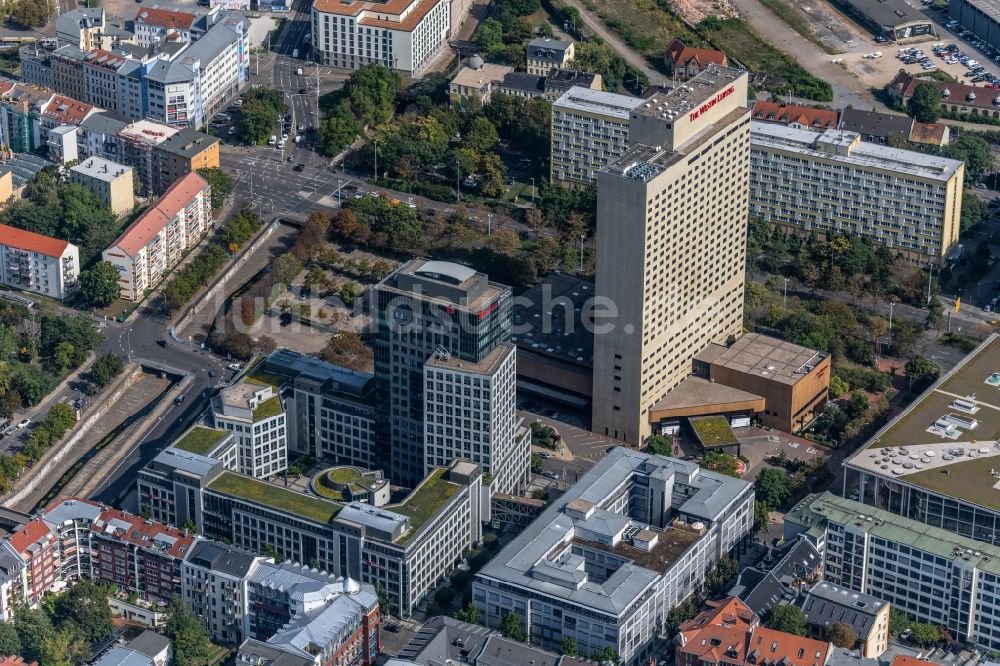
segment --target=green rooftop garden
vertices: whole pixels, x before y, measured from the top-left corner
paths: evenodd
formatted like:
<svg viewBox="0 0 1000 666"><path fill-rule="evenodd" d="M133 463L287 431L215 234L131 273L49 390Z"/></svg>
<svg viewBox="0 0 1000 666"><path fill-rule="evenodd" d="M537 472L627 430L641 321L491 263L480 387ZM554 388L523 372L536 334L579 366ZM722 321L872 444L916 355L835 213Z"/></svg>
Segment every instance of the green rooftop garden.
<svg viewBox="0 0 1000 666"><path fill-rule="evenodd" d="M690 423L697 437L705 448L710 448L731 445L736 445L738 441L726 418L721 416L690 418Z"/></svg>
<svg viewBox="0 0 1000 666"><path fill-rule="evenodd" d="M444 468L438 468L414 491L399 505L385 507L391 511L410 517L411 530L396 542L403 546L417 533L424 523L436 514L447 501L459 491L460 486L443 478L448 471Z"/></svg>
<svg viewBox="0 0 1000 666"><path fill-rule="evenodd" d="M336 484L352 484L362 479L362 475L360 471L355 468L346 466L332 469L328 473L330 481Z"/></svg>
<svg viewBox="0 0 1000 666"><path fill-rule="evenodd" d="M173 447L181 450L199 455L206 456L228 435L225 431L200 426L196 426L173 444Z"/></svg>
<svg viewBox="0 0 1000 666"><path fill-rule="evenodd" d="M263 363L247 376L246 380L254 383L271 386L276 390L283 384L288 382L288 378L281 375L269 372L263 369Z"/></svg>
<svg viewBox="0 0 1000 666"><path fill-rule="evenodd" d="M334 502L293 491L249 477L226 471L208 486L209 489L231 495L323 523L329 522L337 515L342 507Z"/></svg>
<svg viewBox="0 0 1000 666"><path fill-rule="evenodd" d="M282 407L279 396L275 395L262 402L253 410L252 419L255 422L276 416L282 413Z"/></svg>

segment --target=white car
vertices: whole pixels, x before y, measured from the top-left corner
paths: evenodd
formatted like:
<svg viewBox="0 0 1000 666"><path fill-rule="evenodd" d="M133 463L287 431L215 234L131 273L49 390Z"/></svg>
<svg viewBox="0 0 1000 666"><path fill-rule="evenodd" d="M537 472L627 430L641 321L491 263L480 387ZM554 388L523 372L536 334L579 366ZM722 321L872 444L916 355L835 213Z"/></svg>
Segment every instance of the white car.
<svg viewBox="0 0 1000 666"><path fill-rule="evenodd" d="M235 126L230 126L228 130L228 134L231 135L235 134L236 133L236 129Z"/></svg>
<svg viewBox="0 0 1000 666"><path fill-rule="evenodd" d="M17 424L17 429L23 429L28 426L31 422L31 420L29 419L24 419Z"/></svg>
<svg viewBox="0 0 1000 666"><path fill-rule="evenodd" d="M268 145L272 146L276 145L277 141L277 137L275 135L271 135L268 141Z"/></svg>
<svg viewBox="0 0 1000 666"><path fill-rule="evenodd" d="M242 368L241 364L237 363L230 363L227 367L229 370L234 371L238 371Z"/></svg>

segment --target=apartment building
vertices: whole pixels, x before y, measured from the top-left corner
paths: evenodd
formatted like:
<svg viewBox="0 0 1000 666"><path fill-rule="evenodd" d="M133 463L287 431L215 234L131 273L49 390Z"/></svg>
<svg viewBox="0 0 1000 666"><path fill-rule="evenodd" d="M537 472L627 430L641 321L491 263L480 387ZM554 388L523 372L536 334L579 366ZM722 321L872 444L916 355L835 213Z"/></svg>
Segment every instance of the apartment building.
<svg viewBox="0 0 1000 666"><path fill-rule="evenodd" d="M802 105L768 101L755 101L752 110L752 119L756 121L773 123L797 129L805 129L820 132L830 129L839 129L841 111L811 107Z"/></svg>
<svg viewBox="0 0 1000 666"><path fill-rule="evenodd" d="M509 341L511 326L511 290L507 287L490 281L486 275L456 263L415 259L403 265L374 288L377 329L375 352L376 403L378 458L389 463L389 476L395 484L411 488L424 477L426 458L424 450L425 431L422 392L416 389L424 384L424 363L436 352L443 350L459 361L480 363L498 346Z"/></svg>
<svg viewBox="0 0 1000 666"><path fill-rule="evenodd" d="M262 566L273 567L264 557L211 540L199 539L193 546L182 566L182 596L194 613L205 621L212 641L220 644L232 646L240 645L248 636L247 628L250 612L246 581L253 571Z"/></svg>
<svg viewBox="0 0 1000 666"><path fill-rule="evenodd" d="M808 592L801 604L810 634L826 640L833 626L839 623L849 625L858 637L855 645L843 646L850 650L858 649L860 657L877 660L889 647L889 628L891 604L872 595L839 587L826 581L818 581Z"/></svg>
<svg viewBox="0 0 1000 666"><path fill-rule="evenodd" d="M575 56L575 43L570 40L558 40L546 37L538 37L529 42L526 48L526 70L528 74L545 76L554 68L565 68L571 63Z"/></svg>
<svg viewBox="0 0 1000 666"><path fill-rule="evenodd" d="M605 332L594 336L594 358L592 430L638 446L651 434L650 409L690 374L692 356L711 343L722 343L742 331L744 273L747 217L750 115L746 107L747 75L741 70L712 66L682 86L640 101L630 115L630 149L598 173L596 296L614 303L618 315Z"/></svg>
<svg viewBox="0 0 1000 666"><path fill-rule="evenodd" d="M493 93L499 89L503 80L514 71L514 67L484 62L480 55L472 55L467 62L467 66L462 67L449 84L449 98L451 103L464 110L478 110L489 103Z"/></svg>
<svg viewBox="0 0 1000 666"><path fill-rule="evenodd" d="M117 133L115 145L118 151L118 161L134 167L145 192L162 196L163 191L158 191L152 186L159 180L155 176L157 169L157 160L154 156L154 151L157 146L179 132L180 128L160 122L144 119L127 125Z"/></svg>
<svg viewBox="0 0 1000 666"><path fill-rule="evenodd" d="M785 539L806 538L824 555L824 578L829 584L866 594L885 601L915 620L945 627L956 640L974 645L984 651L1000 649L1000 602L995 595L1000 578L1000 547L985 543L851 500L827 493L806 497L786 515Z"/></svg>
<svg viewBox="0 0 1000 666"><path fill-rule="evenodd" d="M86 53L83 58L82 68L83 72L85 97L80 97L119 116L129 117L124 113L123 104L124 97L122 88L125 72L137 63L127 56L98 49Z"/></svg>
<svg viewBox="0 0 1000 666"><path fill-rule="evenodd" d="M964 162L925 153L863 142L859 133L831 129L820 133L754 121L751 129L750 214L788 231L803 235L843 233L868 237L913 262L924 265L940 264L958 239L964 176Z"/></svg>
<svg viewBox="0 0 1000 666"><path fill-rule="evenodd" d="M552 117L550 163L550 177L552 182L568 186L585 186L596 182L598 171L610 162L623 154L630 143L630 114L643 103L643 99L576 86L571 88L552 104Z"/></svg>
<svg viewBox="0 0 1000 666"><path fill-rule="evenodd" d="M163 191L179 178L203 168L218 168L220 164L219 155L220 139L188 128L184 128L152 147L153 171L153 191Z"/></svg>
<svg viewBox="0 0 1000 666"><path fill-rule="evenodd" d="M374 375L349 369L288 349L278 349L271 353L259 367L265 372L280 378L280 393L284 395L288 421L287 434L289 451L346 465L355 465L371 469L381 468L383 461L376 456L375 434ZM263 381L265 375L253 371L249 377Z"/></svg>
<svg viewBox="0 0 1000 666"><path fill-rule="evenodd" d="M180 594L180 566L196 538L176 528L146 520L123 511L104 506L90 500L64 499L50 505L34 519L7 536L3 548L8 566L0 575L0 588L8 590L8 594L0 595L0 603L11 602L36 606L44 596L84 577L113 586L124 592L133 592L149 602L167 604L173 595ZM6 619L15 608L8 606L0 609Z"/></svg>
<svg viewBox="0 0 1000 666"><path fill-rule="evenodd" d="M419 77L445 48L452 29L450 3L444 0L391 0L387 2L360 0L345 3L338 0L317 0L312 7L312 45L318 61L325 65L354 70L368 63L380 63L410 77Z"/></svg>
<svg viewBox="0 0 1000 666"><path fill-rule="evenodd" d="M70 169L70 177L72 181L81 184L92 192L119 217L132 213L135 206L133 187L134 172L131 167L97 157L93 157L81 161Z"/></svg>
<svg viewBox="0 0 1000 666"><path fill-rule="evenodd" d="M993 442L994 434L1000 432L1000 399L995 389L1000 385L1000 337L991 335L884 427L844 462L844 495L858 499L862 503L988 544L1000 545L1000 508L995 470L1000 469L1000 449Z"/></svg>
<svg viewBox="0 0 1000 666"><path fill-rule="evenodd" d="M41 129L41 113L53 97L53 91L33 85L22 83L4 83L0 88L0 139L14 153L32 153L46 144Z"/></svg>
<svg viewBox="0 0 1000 666"><path fill-rule="evenodd" d="M10 287L44 295L61 300L76 290L80 272L78 247L64 241L5 225L0 224L0 283Z"/></svg>
<svg viewBox="0 0 1000 666"><path fill-rule="evenodd" d="M154 7L140 9L135 16L133 23L135 41L140 47L147 48L151 45L168 41L190 42L192 38L192 28L197 18L195 14L176 10Z"/></svg>
<svg viewBox="0 0 1000 666"><path fill-rule="evenodd" d="M211 189L208 183L196 173L191 173L172 184L157 202L132 223L114 243L102 253L103 259L113 264L120 274L121 299L135 301L143 297L146 290L154 287L181 258L184 251L196 245L211 225Z"/></svg>
<svg viewBox="0 0 1000 666"><path fill-rule="evenodd" d="M467 459L481 465L491 476L490 488L493 493L518 495L525 491L530 480L531 436L516 412L516 348L511 342L496 347L478 363L462 360L443 350L433 354L424 366L424 436L425 474L456 459Z"/></svg>
<svg viewBox="0 0 1000 666"><path fill-rule="evenodd" d="M626 665L647 664L653 653L653 645L667 613L702 586L705 574L716 560L732 551L751 533L754 493L750 483L699 468L697 464L615 447L480 570L473 582L473 600L485 625L496 629L506 615L515 614L531 643L547 649L559 649L565 637L575 638L580 654L592 654L611 647Z"/></svg>
<svg viewBox="0 0 1000 666"><path fill-rule="evenodd" d="M128 124L106 113L100 112L89 116L80 123L78 134L79 158L84 159L91 157L97 157L111 161L119 161L118 134L128 126Z"/></svg>
<svg viewBox="0 0 1000 666"><path fill-rule="evenodd" d="M238 444L238 472L256 478L265 478L278 474L287 468L286 418L281 399L270 385L258 383L249 378L221 390L211 401L212 418L215 428L232 433Z"/></svg>
<svg viewBox="0 0 1000 666"><path fill-rule="evenodd" d="M52 52L50 58L51 76L52 89L71 98L83 101L87 101L87 82L84 67L88 53L73 45L65 45Z"/></svg>
<svg viewBox="0 0 1000 666"><path fill-rule="evenodd" d="M56 19L56 42L59 47L70 45L78 49L87 51L102 48L111 48L110 37L105 37L105 30L111 27L107 20L104 6L93 7L82 7L60 13Z"/></svg>
<svg viewBox="0 0 1000 666"><path fill-rule="evenodd" d="M667 48L664 57L664 62L666 66L668 75L674 76L678 79L683 80L694 77L712 65L729 67L728 57L724 52L712 49L695 47L686 45L678 39L674 39Z"/></svg>

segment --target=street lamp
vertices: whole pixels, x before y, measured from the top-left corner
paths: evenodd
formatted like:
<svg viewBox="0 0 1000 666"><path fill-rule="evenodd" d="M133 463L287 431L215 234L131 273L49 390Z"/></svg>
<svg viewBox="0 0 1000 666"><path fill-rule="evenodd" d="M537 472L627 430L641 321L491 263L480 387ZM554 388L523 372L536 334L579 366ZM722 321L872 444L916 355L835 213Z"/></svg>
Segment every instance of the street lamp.
<svg viewBox="0 0 1000 666"><path fill-rule="evenodd" d="M377 173L378 173L377 166L377 140L373 140L374 148L374 176L376 183L378 178Z"/></svg>
<svg viewBox="0 0 1000 666"><path fill-rule="evenodd" d="M338 188L337 192L338 198L338 205L342 207L342 180L338 178Z"/></svg>
<svg viewBox="0 0 1000 666"><path fill-rule="evenodd" d="M580 265L579 270L581 274L583 271L584 246L585 234L580 234Z"/></svg>
<svg viewBox="0 0 1000 666"><path fill-rule="evenodd" d="M487 218L487 224L488 236L491 236L491 229L492 213L488 213Z"/></svg>
<svg viewBox="0 0 1000 666"><path fill-rule="evenodd" d="M889 307L889 315L888 328L888 332L891 336L892 329L893 315L893 310L895 303L890 300Z"/></svg>
<svg viewBox="0 0 1000 666"><path fill-rule="evenodd" d="M535 180L533 177L529 180L531 181L532 193L532 204L534 207L535 195Z"/></svg>
<svg viewBox="0 0 1000 666"><path fill-rule="evenodd" d="M789 282L789 278L784 278L783 299L783 303L782 308L785 309L787 300L787 287Z"/></svg>

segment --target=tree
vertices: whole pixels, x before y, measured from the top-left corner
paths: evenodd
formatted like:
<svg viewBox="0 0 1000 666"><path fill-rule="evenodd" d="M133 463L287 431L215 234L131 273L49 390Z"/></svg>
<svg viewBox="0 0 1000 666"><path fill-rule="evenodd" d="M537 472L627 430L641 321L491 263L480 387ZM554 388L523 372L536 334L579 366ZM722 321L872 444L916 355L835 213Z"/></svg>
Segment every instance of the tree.
<svg viewBox="0 0 1000 666"><path fill-rule="evenodd" d="M284 285L290 285L296 276L301 272L303 267L301 262L290 252L285 252L276 258L271 269L276 283Z"/></svg>
<svg viewBox="0 0 1000 666"><path fill-rule="evenodd" d="M217 167L206 167L197 170L198 174L202 176L208 183L211 187L211 204L213 208L219 208L223 206L227 197L234 191L234 181L229 175Z"/></svg>
<svg viewBox="0 0 1000 666"><path fill-rule="evenodd" d="M376 583L376 593L378 601L380 613L383 615L390 615L392 608L391 598L388 592L380 583Z"/></svg>
<svg viewBox="0 0 1000 666"><path fill-rule="evenodd" d="M672 438L667 435L655 435L648 438L646 442L646 451L651 454L669 456L673 456L673 445Z"/></svg>
<svg viewBox="0 0 1000 666"><path fill-rule="evenodd" d="M403 80L396 71L379 64L370 64L361 67L353 72L343 88L342 95L357 119L364 125L373 126L387 121L392 117L397 94L403 87Z"/></svg>
<svg viewBox="0 0 1000 666"><path fill-rule="evenodd" d="M902 611L895 608L890 609L889 626L889 633L893 635L898 635L910 628L912 623L908 616Z"/></svg>
<svg viewBox="0 0 1000 666"><path fill-rule="evenodd" d="M989 209L988 204L979 198L971 188L965 188L963 195L960 216L960 231L966 232L986 218L989 214Z"/></svg>
<svg viewBox="0 0 1000 666"><path fill-rule="evenodd" d="M790 494L786 474L781 470L770 468L765 468L759 474L754 485L757 498L768 506L774 508L780 507Z"/></svg>
<svg viewBox="0 0 1000 666"><path fill-rule="evenodd" d="M21 643L21 649L18 654L28 661L39 661L42 657L42 647L44 643L55 635L55 630L49 617L40 609L34 609L24 606L17 610L14 617L14 626Z"/></svg>
<svg viewBox="0 0 1000 666"><path fill-rule="evenodd" d="M832 625L827 632L827 639L836 646L845 649L852 649L857 644L858 638L858 634L851 625L844 622L837 622Z"/></svg>
<svg viewBox="0 0 1000 666"><path fill-rule="evenodd" d="M913 623L909 628L911 632L910 639L919 645L926 647L940 642L941 638L940 632L937 625L926 623Z"/></svg>
<svg viewBox="0 0 1000 666"><path fill-rule="evenodd" d="M578 657L578 652L577 642L574 636L564 636L561 643L560 655L561 654L568 657Z"/></svg>
<svg viewBox="0 0 1000 666"><path fill-rule="evenodd" d="M726 475L738 478L738 460L733 456L729 454L711 450L705 453L701 460L701 466L707 469Z"/></svg>
<svg viewBox="0 0 1000 666"><path fill-rule="evenodd" d="M102 356L95 362L91 368L91 378L94 383L101 387L107 386L112 380L116 376L124 369L123 360L111 351Z"/></svg>
<svg viewBox="0 0 1000 666"><path fill-rule="evenodd" d="M182 529L189 534L198 534L198 529L197 524L190 517L182 524Z"/></svg>
<svg viewBox="0 0 1000 666"><path fill-rule="evenodd" d="M373 354L359 334L352 331L341 331L332 336L326 347L321 352L321 357L326 361L352 369L365 371L373 365Z"/></svg>
<svg viewBox="0 0 1000 666"><path fill-rule="evenodd" d="M119 273L111 263L106 261L100 261L92 268L83 272L80 279L81 290L88 300L90 304L96 307L103 307L109 305L118 298L120 293L119 278Z"/></svg>
<svg viewBox="0 0 1000 666"><path fill-rule="evenodd" d="M472 624L478 624L480 617L480 610L471 600L465 607L464 609L459 609L454 615L456 619Z"/></svg>
<svg viewBox="0 0 1000 666"><path fill-rule="evenodd" d="M336 155L352 144L362 132L362 127L352 110L348 102L345 100L335 106L319 126L319 135L323 149L327 155Z"/></svg>
<svg viewBox="0 0 1000 666"><path fill-rule="evenodd" d="M519 615L515 613L507 613L502 618L499 627L500 633L506 638L522 642L525 642L525 634L522 621Z"/></svg>
<svg viewBox="0 0 1000 666"><path fill-rule="evenodd" d="M43 639L40 649L40 663L46 666L81 666L89 661L90 651L89 645L82 637L71 629L62 629Z"/></svg>
<svg viewBox="0 0 1000 666"><path fill-rule="evenodd" d="M904 370L911 390L915 388L919 390L934 381L939 376L939 368L933 361L921 355L918 355L906 363Z"/></svg>
<svg viewBox="0 0 1000 666"><path fill-rule="evenodd" d="M985 175L991 173L994 169L994 160L990 146L983 138L971 134L961 133L959 137L940 151L943 156L965 162L966 176L966 182L976 182Z"/></svg>
<svg viewBox="0 0 1000 666"><path fill-rule="evenodd" d="M49 10L49 6L46 0L28 0L20 1L14 3L9 15L12 20L24 27L43 27L47 21L50 14Z"/></svg>
<svg viewBox="0 0 1000 666"><path fill-rule="evenodd" d="M908 104L908 113L920 122L931 123L937 122L941 111L942 95L936 86L930 83L922 83L917 85Z"/></svg>
<svg viewBox="0 0 1000 666"><path fill-rule="evenodd" d="M755 536L767 530L769 526L770 522L769 508L765 503L758 500L754 504L754 517L753 532Z"/></svg>
<svg viewBox="0 0 1000 666"><path fill-rule="evenodd" d="M108 603L108 591L91 581L84 579L74 585L66 592L58 597L56 601L54 618L57 625L63 630L69 628L80 637L90 643L98 642L110 636L114 631L111 608Z"/></svg>
<svg viewBox="0 0 1000 666"><path fill-rule="evenodd" d="M279 112L269 104L258 101L245 101L241 108L235 125L236 129L236 136L241 142L257 145L267 142L272 130L280 118Z"/></svg>
<svg viewBox="0 0 1000 666"><path fill-rule="evenodd" d="M21 641L17 631L12 623L5 622L0 624L0 655L16 655L21 653Z"/></svg>
<svg viewBox="0 0 1000 666"><path fill-rule="evenodd" d="M788 604L779 604L772 609L765 626L770 628L799 636L805 636L807 628L807 619L804 613L799 607Z"/></svg>
<svg viewBox="0 0 1000 666"><path fill-rule="evenodd" d="M838 376L832 376L830 379L829 392L831 397L835 399L840 397L850 391L850 387L848 383Z"/></svg>
<svg viewBox="0 0 1000 666"><path fill-rule="evenodd" d="M190 608L180 597L175 595L171 600L167 610L168 618L164 628L164 634L173 641L174 659L172 663L176 666L201 666L209 661L212 647L204 621L194 615Z"/></svg>

